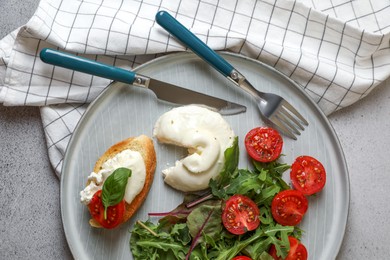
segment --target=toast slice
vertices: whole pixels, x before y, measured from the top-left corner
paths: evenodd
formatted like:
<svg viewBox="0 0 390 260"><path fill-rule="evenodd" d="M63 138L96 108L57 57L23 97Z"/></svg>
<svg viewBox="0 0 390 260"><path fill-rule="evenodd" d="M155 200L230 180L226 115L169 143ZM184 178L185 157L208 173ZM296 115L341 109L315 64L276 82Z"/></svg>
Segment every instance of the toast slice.
<svg viewBox="0 0 390 260"><path fill-rule="evenodd" d="M136 196L130 204L126 203L126 208L124 216L123 223L130 219L135 213L145 200L148 193L153 182L156 165L156 155L154 147L153 140L145 135L141 135L137 137L131 137L115 144L108 149L97 161L94 167L94 172L98 172L102 169L102 165L108 160L112 158L117 154L124 150L129 149L133 151L138 151L141 155L144 161L145 165L146 173L146 177L144 186L140 193ZM93 219L92 218L89 222L91 226L96 227L101 227L100 224Z"/></svg>

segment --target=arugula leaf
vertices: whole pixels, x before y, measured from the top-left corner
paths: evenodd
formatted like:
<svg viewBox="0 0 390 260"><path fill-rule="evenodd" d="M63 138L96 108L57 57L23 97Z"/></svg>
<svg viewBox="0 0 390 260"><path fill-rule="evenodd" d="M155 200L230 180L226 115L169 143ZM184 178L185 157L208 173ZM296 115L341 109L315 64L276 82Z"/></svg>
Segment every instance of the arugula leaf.
<svg viewBox="0 0 390 260"><path fill-rule="evenodd" d="M247 170L239 170L238 175L238 176L230 181L230 186L226 189L226 193L230 195L239 194L246 194L250 192L252 192L256 194L260 194L262 187L262 182L259 180L257 175Z"/></svg>
<svg viewBox="0 0 390 260"><path fill-rule="evenodd" d="M278 160L268 163L263 163L255 161L253 161L253 165L255 166L255 170L261 173L265 171L272 175L273 181L277 183L283 190L290 189L290 187L282 178L282 174L287 170L291 168L291 166L287 164L278 162Z"/></svg>
<svg viewBox="0 0 390 260"><path fill-rule="evenodd" d="M269 253L265 251L259 256L258 260L274 260L274 258L269 254L267 254Z"/></svg>
<svg viewBox="0 0 390 260"><path fill-rule="evenodd" d="M132 173L130 169L126 168L118 168L106 179L103 185L102 190L102 201L104 208L104 219L107 219L107 208L110 206L114 206L122 201L125 194L125 191L128 180Z"/></svg>
<svg viewBox="0 0 390 260"><path fill-rule="evenodd" d="M186 224L179 224L175 225L170 232L159 231L158 226L149 221L147 221L142 223L159 236L154 235L138 223L135 224L131 233L132 233L130 240L130 246L134 259L184 259L189 249L189 243L192 241Z"/></svg>
<svg viewBox="0 0 390 260"><path fill-rule="evenodd" d="M225 187L223 187L221 188L219 184L216 180L211 179L209 185L209 186L211 190L211 195L215 197L215 198L224 199L224 200L228 198L228 194L226 192L226 188L230 186L230 184Z"/></svg>
<svg viewBox="0 0 390 260"><path fill-rule="evenodd" d="M187 227L186 223L180 223L178 224L173 226L171 231L170 234L175 240L181 242L182 245L184 246L189 244L190 242L191 244L191 234L190 236L188 225Z"/></svg>
<svg viewBox="0 0 390 260"><path fill-rule="evenodd" d="M230 259L237 255L238 253L243 252L247 253L252 259L258 259L260 255L264 252L269 248L271 244L275 244L280 248L285 249L280 253L285 257L287 253L286 247L287 245L289 250L289 243L287 239L287 244L286 246L285 241L282 241L276 238L276 234L279 233L279 234L283 233L287 235L293 231L294 227L286 226L282 226L278 224L276 225L271 225L268 227L264 227L258 228L254 234L246 239L242 240L236 240L234 246L221 251L219 255L216 260Z"/></svg>

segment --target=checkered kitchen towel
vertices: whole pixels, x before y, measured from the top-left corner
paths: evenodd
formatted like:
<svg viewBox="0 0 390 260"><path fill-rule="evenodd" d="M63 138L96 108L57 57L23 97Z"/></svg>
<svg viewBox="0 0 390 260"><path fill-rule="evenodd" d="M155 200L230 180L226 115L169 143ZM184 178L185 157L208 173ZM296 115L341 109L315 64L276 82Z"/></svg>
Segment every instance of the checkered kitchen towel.
<svg viewBox="0 0 390 260"><path fill-rule="evenodd" d="M56 67L42 63L37 55L43 47L50 47L78 53L105 63L127 68L133 68L161 54L186 50L182 45L170 37L153 19L159 10L166 10L216 50L226 50L254 58L274 67L298 83L321 108L327 114L352 104L364 97L377 85L388 78L390 73L390 0L302 0L298 1L276 0L68 0L41 0L38 8L29 22L0 41L0 101L7 105L32 105L41 106L41 113L45 131L50 159L56 173L60 175L62 161L67 144L77 122L87 106L108 84L108 80Z"/></svg>

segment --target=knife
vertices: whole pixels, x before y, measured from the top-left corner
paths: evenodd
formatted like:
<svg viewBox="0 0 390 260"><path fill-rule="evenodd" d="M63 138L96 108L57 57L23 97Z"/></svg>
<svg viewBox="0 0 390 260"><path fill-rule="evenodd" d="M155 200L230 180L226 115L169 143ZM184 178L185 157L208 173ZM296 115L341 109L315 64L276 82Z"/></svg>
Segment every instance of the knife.
<svg viewBox="0 0 390 260"><path fill-rule="evenodd" d="M191 90L187 89L168 83L164 82L117 67L111 66L89 59L64 52L48 48L43 48L40 53L40 57L43 62L54 65L97 76L149 89L154 92L158 99L173 103L182 105L195 104L202 104L218 112L223 115L232 115L246 112L246 107L242 105L231 102Z"/></svg>

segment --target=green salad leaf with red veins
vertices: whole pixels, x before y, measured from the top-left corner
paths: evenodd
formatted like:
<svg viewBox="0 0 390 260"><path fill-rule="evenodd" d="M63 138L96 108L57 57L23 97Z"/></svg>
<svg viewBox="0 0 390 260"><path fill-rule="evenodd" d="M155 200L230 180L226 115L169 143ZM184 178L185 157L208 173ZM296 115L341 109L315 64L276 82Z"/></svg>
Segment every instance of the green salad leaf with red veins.
<svg viewBox="0 0 390 260"><path fill-rule="evenodd" d="M163 213L150 213L148 218L161 217L156 224L150 219L144 222L137 222L131 231L130 246L134 259L217 259L221 260L230 259L238 255L246 255L254 259L273 259L267 252L271 245L274 245L279 255L286 257L289 250L289 244L288 235L300 238L301 232L298 227L288 226L283 226L275 222L272 216L271 209L272 198L280 191L291 188L282 180L282 173L291 167L277 161L269 163L253 162L253 169L238 169L239 154L238 149L238 137L232 146L225 151L225 165L219 177L215 180L210 180L211 199L205 200L200 196L193 194L186 194L183 203L171 211ZM260 226L256 229L237 236L230 233L223 226L221 217L223 201L235 194L242 194L252 199L260 208ZM199 200L199 203L192 203L193 207L187 208L187 202Z"/></svg>

